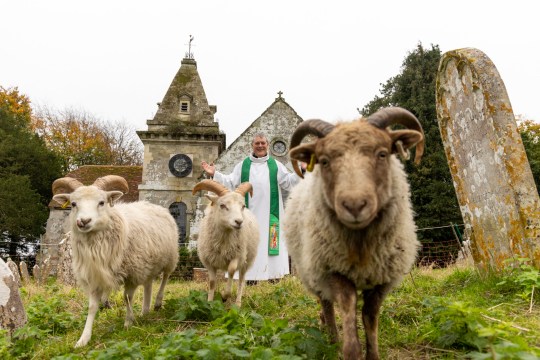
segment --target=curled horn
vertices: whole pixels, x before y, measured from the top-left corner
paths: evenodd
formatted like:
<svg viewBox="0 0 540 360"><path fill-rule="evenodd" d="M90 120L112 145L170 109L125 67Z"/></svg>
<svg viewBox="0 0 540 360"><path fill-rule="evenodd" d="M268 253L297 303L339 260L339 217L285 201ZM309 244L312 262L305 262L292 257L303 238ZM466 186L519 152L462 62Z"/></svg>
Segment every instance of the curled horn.
<svg viewBox="0 0 540 360"><path fill-rule="evenodd" d="M70 193L74 191L76 189L81 186L83 186L83 184L74 178L68 177L64 177L55 180L52 185L52 189L53 195L55 195L65 193Z"/></svg>
<svg viewBox="0 0 540 360"><path fill-rule="evenodd" d="M124 194L128 194L129 188L127 181L123 177L115 175L106 175L108 176L101 177L95 180L93 184L95 186L102 190L109 191L115 190L123 192Z"/></svg>
<svg viewBox="0 0 540 360"><path fill-rule="evenodd" d="M314 135L320 138L324 137L334 129L335 125L329 123L325 121L317 119L313 119L304 121L298 125L291 137L290 146L291 149L299 145L304 138L308 135ZM291 159L293 167L295 171L299 176L303 178L302 172L301 171L296 160Z"/></svg>
<svg viewBox="0 0 540 360"><path fill-rule="evenodd" d="M217 182L213 180L207 179L206 179L196 184L192 191L193 196L196 192L197 192L201 190L205 190L213 192L219 196L221 197L222 196L228 192L230 190L220 183Z"/></svg>
<svg viewBox="0 0 540 360"><path fill-rule="evenodd" d="M243 196L245 196L246 193L249 192L251 197L253 196L253 189L252 185L248 182L245 182L241 184L235 189L235 191Z"/></svg>
<svg viewBox="0 0 540 360"><path fill-rule="evenodd" d="M423 135L425 134L417 117L407 110L399 107L387 107L389 108L384 108L376 112L367 118L367 122L381 129L384 129L394 124L400 124L410 129L418 131ZM415 164L418 164L424 152L424 135L421 141L416 146Z"/></svg>

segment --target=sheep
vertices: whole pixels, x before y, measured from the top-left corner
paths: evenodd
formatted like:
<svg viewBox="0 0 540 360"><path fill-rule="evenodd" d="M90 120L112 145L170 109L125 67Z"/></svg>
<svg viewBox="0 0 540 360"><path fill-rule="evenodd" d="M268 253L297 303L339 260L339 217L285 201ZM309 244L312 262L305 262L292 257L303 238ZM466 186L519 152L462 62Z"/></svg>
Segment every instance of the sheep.
<svg viewBox="0 0 540 360"><path fill-rule="evenodd" d="M391 289L399 283L415 262L419 247L410 199L410 191L403 165L394 154L408 155L408 149L416 145L416 164L420 161L424 149L423 130L415 116L403 108L384 108L366 119L334 125L320 120L306 120L298 126L291 137L290 154L296 174L303 177L296 161L309 163L307 170L312 172L291 191L285 211L283 227L287 234L287 244L292 261L303 285L319 299L321 306L321 322L326 325L332 342L337 342L338 336L333 303L336 302L342 315L343 329L342 353L345 359L359 359L362 352L357 330L356 310L358 290L363 294L362 318L366 337L366 359L379 359L378 344L378 318L382 302ZM410 128L392 131L386 128L393 124L400 124ZM300 143L307 134L319 137L310 143Z"/></svg>
<svg viewBox="0 0 540 360"><path fill-rule="evenodd" d="M178 229L175 221L169 212L163 207L143 201L128 203L115 203L128 189L128 184L124 178L114 175L109 175L97 179L92 186L85 186L74 178L60 178L53 182L53 199L61 204L71 205L71 211L68 222L71 232L73 255L72 267L77 281L89 297L88 314L82 335L74 347L84 347L91 339L93 323L101 300L105 301L111 292L124 284L124 298L127 308L124 326L129 327L134 321L132 306L133 294L140 284L144 289L142 315L149 313L153 279L162 274L161 284L154 303L154 308L159 309L162 303L165 286L178 261Z"/></svg>
<svg viewBox="0 0 540 360"><path fill-rule="evenodd" d="M259 230L257 220L250 210L245 205L245 195L248 191L252 196L252 186L248 181L239 185L234 192L217 182L207 179L197 183L193 189L193 194L201 190L209 190L217 195L205 194L212 203L206 208L205 216L201 222L198 240L198 256L205 267L208 271L209 283L208 301L212 301L217 285L216 270L222 270L228 272L228 282L223 297L224 301L231 296L233 277L238 269L239 275L237 294L235 303L239 308L241 305L242 295L245 282L245 274L253 264L256 257L259 241Z"/></svg>

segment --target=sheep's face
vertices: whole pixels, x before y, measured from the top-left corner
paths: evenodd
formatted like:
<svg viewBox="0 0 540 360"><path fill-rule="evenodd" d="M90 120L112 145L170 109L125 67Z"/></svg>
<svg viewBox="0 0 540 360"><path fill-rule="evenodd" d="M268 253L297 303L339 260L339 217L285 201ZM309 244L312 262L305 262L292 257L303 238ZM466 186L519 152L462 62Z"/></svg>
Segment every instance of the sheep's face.
<svg viewBox="0 0 540 360"><path fill-rule="evenodd" d="M236 230L241 229L244 219L245 201L243 196L234 192L230 192L220 197L214 195L206 194L207 198L211 200L212 204L211 204L213 212L217 215L217 220L221 226L227 229Z"/></svg>
<svg viewBox="0 0 540 360"><path fill-rule="evenodd" d="M73 192L69 194L58 194L52 198L59 203L70 203L71 209L70 218L73 230L82 233L87 233L104 230L108 225L109 221L109 210L113 203L124 194L119 191L106 191L100 190L94 186L84 186L77 189Z"/></svg>
<svg viewBox="0 0 540 360"><path fill-rule="evenodd" d="M362 229L370 224L392 196L392 179L390 175L391 159L395 142L400 139L405 146L416 143L423 135L413 130L388 131L379 129L363 121L356 121L349 123L339 124L327 135L312 143L300 145L291 150L291 158L308 163L312 155L317 166L315 176L321 176L323 184L323 197L328 207L333 210L341 223L351 229Z"/></svg>

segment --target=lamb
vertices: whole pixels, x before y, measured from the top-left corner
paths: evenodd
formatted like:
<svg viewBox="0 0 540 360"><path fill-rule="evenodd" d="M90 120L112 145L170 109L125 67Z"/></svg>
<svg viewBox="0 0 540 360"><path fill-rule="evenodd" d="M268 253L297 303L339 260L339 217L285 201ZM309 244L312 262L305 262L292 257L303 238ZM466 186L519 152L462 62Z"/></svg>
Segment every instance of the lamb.
<svg viewBox="0 0 540 360"><path fill-rule="evenodd" d="M171 214L163 207L143 201L131 203L115 203L128 189L128 184L124 178L113 174L97 179L92 186L85 186L74 178L61 178L54 181L53 187L54 200L62 204L71 204L70 223L73 253L72 265L77 282L89 296L89 309L83 332L75 347L85 346L91 338L93 322L97 313L100 300L106 300L110 292L124 284L124 297L127 309L124 326L129 327L134 321L132 306L133 294L140 284L144 289L142 315L149 313L153 280L163 273L160 287L155 299L154 308L159 309L162 303L165 286L178 261L178 228Z"/></svg>
<svg viewBox="0 0 540 360"><path fill-rule="evenodd" d="M193 189L193 194L201 190L209 190L217 195L207 194L206 196L211 202L200 225L201 230L198 239L198 254L201 261L208 271L209 281L208 301L212 301L217 285L216 270L222 270L228 272L228 282L223 296L224 300L228 299L232 292L233 276L238 269L239 279L235 304L240 307L244 285L245 274L253 264L256 256L259 242L259 233L258 224L254 215L245 205L245 196L248 191L252 195L252 185L247 182L240 184L233 192L221 184L212 180L207 179L197 183Z"/></svg>
<svg viewBox="0 0 540 360"><path fill-rule="evenodd" d="M283 227L287 234L289 252L300 279L306 288L318 298L321 304L321 320L327 327L332 341L337 342L338 336L333 303L337 302L343 321L343 341L342 348L344 359L359 359L363 351L358 337L356 311L358 290L363 294L362 318L366 337L366 359L379 359L378 342L378 319L381 305L385 297L411 269L415 261L419 247L410 199L410 190L402 164L394 154L408 155L408 149L416 145L416 164L420 161L425 145L422 127L414 115L402 108L384 108L366 119L333 125L321 120L307 120L300 124L291 136L290 153L295 171L302 177L297 161L309 163L307 170L313 171L291 191L285 211ZM314 135L319 138L310 143L300 144L306 135ZM386 128L393 124L400 124L408 128L393 131Z"/></svg>

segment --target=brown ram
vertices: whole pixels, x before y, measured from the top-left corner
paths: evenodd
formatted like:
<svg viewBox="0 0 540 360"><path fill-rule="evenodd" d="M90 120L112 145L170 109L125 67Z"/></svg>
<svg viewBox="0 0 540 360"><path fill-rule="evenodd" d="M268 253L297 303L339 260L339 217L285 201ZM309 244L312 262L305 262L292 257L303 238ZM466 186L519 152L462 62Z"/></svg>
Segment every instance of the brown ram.
<svg viewBox="0 0 540 360"><path fill-rule="evenodd" d="M416 145L416 163L420 160L423 150L423 131L416 117L406 110L399 108L385 108L365 119L335 125L319 120L307 120L300 124L292 135L290 155L297 173L302 176L296 161L306 162L311 173L293 189L288 200L283 225L288 235L288 249L299 276L305 287L319 298L322 308L321 319L327 325L332 340L337 342L338 336L333 303L337 302L343 321L343 354L345 359L359 359L362 351L357 331L357 292L361 290L363 297L362 317L366 336L366 359L379 359L377 334L379 313L382 302L391 289L398 284L414 264L419 245L411 207L409 186L402 164L394 154L408 155L408 149ZM312 142L300 144L306 135L314 135L319 138ZM387 127L398 123L410 129L393 130Z"/></svg>

